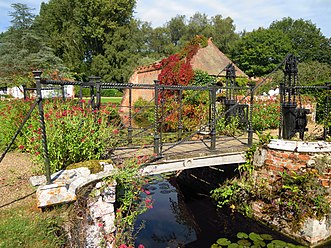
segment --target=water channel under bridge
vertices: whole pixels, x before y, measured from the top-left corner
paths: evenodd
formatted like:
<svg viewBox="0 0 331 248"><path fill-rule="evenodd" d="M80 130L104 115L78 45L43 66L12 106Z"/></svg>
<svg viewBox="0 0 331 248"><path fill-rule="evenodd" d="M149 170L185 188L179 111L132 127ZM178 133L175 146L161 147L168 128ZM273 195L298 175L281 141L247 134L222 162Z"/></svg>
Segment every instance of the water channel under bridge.
<svg viewBox="0 0 331 248"><path fill-rule="evenodd" d="M153 162L148 163L144 168L142 172L145 175L159 174L161 173L179 171L189 169L204 167L209 167L221 165L238 164L245 163L245 153L248 148L247 137L237 137L221 136L216 138L216 145L214 150L211 150L205 143L211 140L191 140L178 144L172 149L166 150L174 144L168 143L163 144L163 148L167 151L164 152L162 157L158 158ZM154 147L147 147L136 148L128 147L117 148L114 152L114 158L121 158L139 156L153 157Z"/></svg>

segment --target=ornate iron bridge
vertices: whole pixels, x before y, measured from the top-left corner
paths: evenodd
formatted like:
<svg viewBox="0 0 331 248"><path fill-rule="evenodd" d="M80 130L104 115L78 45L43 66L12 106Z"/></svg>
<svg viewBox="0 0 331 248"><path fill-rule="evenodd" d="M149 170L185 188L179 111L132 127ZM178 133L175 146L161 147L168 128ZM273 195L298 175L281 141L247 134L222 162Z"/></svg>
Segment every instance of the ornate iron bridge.
<svg viewBox="0 0 331 248"><path fill-rule="evenodd" d="M212 166L222 164L241 163L245 161L244 151L253 144L253 136L252 113L254 106L254 95L258 88L265 83L266 79L258 85L251 84L244 87L237 87L234 65L230 64L222 70L226 70L225 85L221 87L215 83L203 86L162 85L157 80L149 84L115 83L101 82L99 77L90 77L88 82L79 82L46 80L41 78L41 71L33 71L36 84L36 88L24 88L24 97L27 97L27 91L35 91L37 96L35 101L27 115L0 159L0 162L8 151L35 107L38 106L47 181L51 183L49 160L43 108L43 90L60 90L62 98L66 99L64 87L70 85L79 86L79 99L83 98L83 88L89 89L90 97L89 103L93 110L98 111L101 105L101 92L105 89L114 89L125 90L128 96L127 104L119 106L123 113L121 117L122 121L118 128L126 131L126 139L118 140L116 146L109 148L112 158L120 158L136 155L146 155L151 158L149 166L145 167L144 174L157 173L201 166ZM299 86L297 82L297 60L293 55L289 55L284 60L274 71L284 66L284 82L280 86L280 102L281 106L280 117L279 138L289 139L298 133L303 140L306 129L308 110L301 107L299 91L305 89L320 89L328 91L325 101L325 121L329 114L329 95L331 88L329 82L324 86ZM185 126L184 118L190 118L185 115L185 100L184 95L189 95L198 105L203 103L205 113L201 119L197 120L195 126ZM240 131L238 135L227 135L218 128L219 123L230 123L234 116L239 122ZM139 127L135 121L138 116L147 112L152 113L152 121L144 127ZM154 96L146 100L144 106L135 106L134 98L138 91ZM175 115L176 123L170 128L166 126L166 120L170 115ZM324 140L331 130L326 120L324 126ZM203 93L206 97L201 97ZM142 146L142 136L144 141Z"/></svg>

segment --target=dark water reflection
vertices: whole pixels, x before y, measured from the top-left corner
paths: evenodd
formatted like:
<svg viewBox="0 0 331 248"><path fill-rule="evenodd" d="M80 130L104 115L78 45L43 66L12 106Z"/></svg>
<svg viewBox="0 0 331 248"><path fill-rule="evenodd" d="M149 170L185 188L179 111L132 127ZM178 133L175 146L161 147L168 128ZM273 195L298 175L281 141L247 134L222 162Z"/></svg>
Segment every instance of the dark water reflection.
<svg viewBox="0 0 331 248"><path fill-rule="evenodd" d="M151 247L155 248L170 247L184 247L185 244L195 241L197 238L194 224L194 220L191 216L191 214L186 207L180 194L175 186L176 181L172 178L168 179L168 180L161 177L158 177L145 187L151 193L153 201L153 208L138 217L136 224L136 228L143 222L145 226L139 233L137 239L137 244L143 244L147 248Z"/></svg>
<svg viewBox="0 0 331 248"><path fill-rule="evenodd" d="M159 176L148 185L146 185L146 189L150 191L153 197L153 208L138 217L136 224L136 229L142 222L146 226L139 232L136 241L137 244L143 244L147 248L172 248L176 247L197 248L206 248L211 246L219 237L225 237L235 242L237 232L244 232L248 233L252 232L272 234L273 238L296 243L258 223L248 219L239 214L233 213L226 209L217 209L215 205L206 194L199 192L199 190L193 190L182 185L179 187L175 178L171 177L166 179Z"/></svg>

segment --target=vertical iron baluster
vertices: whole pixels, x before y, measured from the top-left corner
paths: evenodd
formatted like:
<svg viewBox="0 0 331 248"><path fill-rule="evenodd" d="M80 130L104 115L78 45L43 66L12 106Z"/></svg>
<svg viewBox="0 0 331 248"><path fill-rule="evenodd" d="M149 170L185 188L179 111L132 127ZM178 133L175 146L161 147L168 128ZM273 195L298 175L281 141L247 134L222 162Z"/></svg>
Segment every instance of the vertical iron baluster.
<svg viewBox="0 0 331 248"><path fill-rule="evenodd" d="M214 84L211 89L211 117L212 117L210 130L211 132L211 144L210 148L213 152L216 148L216 87Z"/></svg>
<svg viewBox="0 0 331 248"><path fill-rule="evenodd" d="M183 106L182 99L182 89L180 89L179 92L179 105L178 122L178 141L182 139L183 126L182 119L182 110Z"/></svg>
<svg viewBox="0 0 331 248"><path fill-rule="evenodd" d="M96 86L96 106L95 106L97 110L100 110L101 102L101 90L100 79L102 78L98 77L94 77L95 82Z"/></svg>
<svg viewBox="0 0 331 248"><path fill-rule="evenodd" d="M328 127L329 119L329 110L330 112L329 105L329 95L331 88L330 83L328 82L326 83L327 89L327 91L325 99L325 107L324 112L325 110L324 117L324 122L323 137L324 141L326 140L328 133L330 136L331 127Z"/></svg>
<svg viewBox="0 0 331 248"><path fill-rule="evenodd" d="M83 82L80 82L79 87L79 97L80 101L78 102L80 102L80 106L83 107L83 101L82 103L83 97Z"/></svg>
<svg viewBox="0 0 331 248"><path fill-rule="evenodd" d="M23 89L23 96L24 100L27 100L27 94L26 85L22 85Z"/></svg>
<svg viewBox="0 0 331 248"><path fill-rule="evenodd" d="M279 117L280 119L279 126L278 139L281 139L283 135L282 128L284 124L283 121L283 112L282 110L284 101L285 93L285 87L284 83L280 83L279 87L280 99L280 112Z"/></svg>
<svg viewBox="0 0 331 248"><path fill-rule="evenodd" d="M253 113L254 95L254 84L249 84L250 90L250 101L249 114L248 131L248 146L251 147L252 147L253 141L253 130L252 119Z"/></svg>
<svg viewBox="0 0 331 248"><path fill-rule="evenodd" d="M159 157L161 156L160 151L160 139L158 131L158 122L159 124L158 115L158 97L159 85L159 81L157 80L155 80L154 88L154 92L155 98L154 96L155 101L154 118L154 153Z"/></svg>
<svg viewBox="0 0 331 248"><path fill-rule="evenodd" d="M65 101L65 91L64 86L62 83L61 88L62 100Z"/></svg>
<svg viewBox="0 0 331 248"><path fill-rule="evenodd" d="M47 142L45 124L44 118L44 114L42 102L41 82L41 76L42 72L40 71L33 71L33 74L36 82L37 98L38 103L39 117L40 125L42 133L42 141L43 153L45 165L45 171L47 182L47 184L51 184L50 168L50 164L48 152Z"/></svg>
<svg viewBox="0 0 331 248"><path fill-rule="evenodd" d="M130 83L129 88L129 113L128 120L129 118L128 134L128 144L131 145L132 143L132 135L133 131L132 124L132 83Z"/></svg>

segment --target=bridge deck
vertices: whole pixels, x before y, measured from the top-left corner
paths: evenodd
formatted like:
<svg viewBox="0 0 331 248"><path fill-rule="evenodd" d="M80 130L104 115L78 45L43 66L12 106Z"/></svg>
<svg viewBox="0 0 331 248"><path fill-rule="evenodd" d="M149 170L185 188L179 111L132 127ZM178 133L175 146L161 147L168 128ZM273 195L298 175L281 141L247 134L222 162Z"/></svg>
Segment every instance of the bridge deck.
<svg viewBox="0 0 331 248"><path fill-rule="evenodd" d="M217 139L216 144L216 148L213 152L206 146L210 145L210 139L183 142L170 149L173 145L172 143L167 144L163 144L162 151L162 158L144 168L143 174L154 174L200 167L222 165L226 164L245 163L245 152L248 148L247 143L247 137L234 137L222 136ZM153 147L128 147L115 150L114 155L119 158L123 158L137 156L152 156L154 152Z"/></svg>

